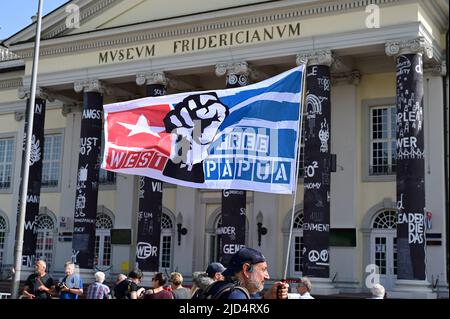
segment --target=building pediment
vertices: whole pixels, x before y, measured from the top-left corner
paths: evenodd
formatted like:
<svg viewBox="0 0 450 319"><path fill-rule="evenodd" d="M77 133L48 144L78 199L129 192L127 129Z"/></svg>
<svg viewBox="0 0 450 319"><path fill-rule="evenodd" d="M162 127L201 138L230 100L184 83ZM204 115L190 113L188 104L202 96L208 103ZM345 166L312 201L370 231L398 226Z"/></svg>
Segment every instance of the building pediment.
<svg viewBox="0 0 450 319"><path fill-rule="evenodd" d="M226 0L222 1L200 0L192 1L168 0L71 0L56 9L43 17L42 26L42 40L54 39L62 36L80 34L154 21L158 21L197 14L204 12L218 11L225 9L244 6L264 2L260 0ZM33 23L4 41L9 46L33 40L35 33L35 23Z"/></svg>

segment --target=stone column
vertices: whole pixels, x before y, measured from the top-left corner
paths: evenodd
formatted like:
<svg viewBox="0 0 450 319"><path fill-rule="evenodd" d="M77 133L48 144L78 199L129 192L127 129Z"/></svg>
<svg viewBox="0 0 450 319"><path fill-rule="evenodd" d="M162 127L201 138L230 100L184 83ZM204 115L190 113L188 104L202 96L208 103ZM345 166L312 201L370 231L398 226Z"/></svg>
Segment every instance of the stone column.
<svg viewBox="0 0 450 319"><path fill-rule="evenodd" d="M44 129L45 119L46 99L48 99L48 95L43 88L37 88L36 93L35 104L32 108L30 105L30 91L21 86L18 91L18 96L20 99L27 98L27 102L24 129L23 150L22 155L25 151L25 148L28 112L33 110L34 116L32 131L31 148L29 167L29 175L27 191L27 197L23 244L23 251L22 266L33 269L36 257L45 259L45 256L36 256L37 225L37 221L39 213L40 201L40 194L42 174L42 165L44 153ZM23 177L24 163L22 159L21 182ZM24 154L21 159L25 158Z"/></svg>
<svg viewBox="0 0 450 319"><path fill-rule="evenodd" d="M139 176L139 201L137 221L138 221L137 228L136 261L137 265L142 271L149 272L159 272L161 226L162 206L162 198L163 194L162 189L163 183L159 180L143 176ZM146 84L146 96L161 96L166 94L167 79L162 71L152 73L138 73L136 80L136 84L141 85Z"/></svg>
<svg viewBox="0 0 450 319"><path fill-rule="evenodd" d="M387 42L385 47L387 55L396 57L397 92L397 157L396 170L397 192L397 281L394 290L407 293L417 292L416 297L423 293L427 295L429 291L426 279L425 239L424 211L425 206L424 149L425 145L424 138L424 121L423 98L424 93L423 80L423 62L424 54L431 58L431 48L422 37L412 40Z"/></svg>
<svg viewBox="0 0 450 319"><path fill-rule="evenodd" d="M92 270L94 266L95 250L95 238L99 173L100 165L100 159L103 107L103 95L104 87L100 81L95 79L75 81L74 88L76 92L83 92L83 107L81 121L80 143L76 192L74 215L74 226L72 248L72 261L82 268L88 270Z"/></svg>
<svg viewBox="0 0 450 319"><path fill-rule="evenodd" d="M242 190L222 190L222 229L224 230L221 235L221 261L226 267L232 255L242 247L245 246L246 240L245 236L246 222L246 191ZM216 76L222 76L226 74L226 88L234 88L244 86L249 83L249 77L250 70L246 61L236 63L224 63L216 65Z"/></svg>
<svg viewBox="0 0 450 319"><path fill-rule="evenodd" d="M331 86L330 67L333 61L332 51L326 50L304 53L297 55L297 62L307 61L306 78L306 99L304 139L304 212L303 235L304 248L303 257L303 274L313 278L314 293L330 294L336 292L330 281L329 235L330 227L330 187L331 163L330 159L331 121Z"/></svg>

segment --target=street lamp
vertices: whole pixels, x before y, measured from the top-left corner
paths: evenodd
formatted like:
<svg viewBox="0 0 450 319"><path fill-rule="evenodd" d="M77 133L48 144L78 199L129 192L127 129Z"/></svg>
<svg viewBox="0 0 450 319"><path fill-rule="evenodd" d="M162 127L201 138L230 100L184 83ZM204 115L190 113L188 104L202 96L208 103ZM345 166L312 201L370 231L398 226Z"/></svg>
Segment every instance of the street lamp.
<svg viewBox="0 0 450 319"><path fill-rule="evenodd" d="M259 211L256 217L257 224L258 238L258 246L261 246L261 236L267 234L267 228L265 227L263 227L263 216L261 212L262 211Z"/></svg>
<svg viewBox="0 0 450 319"><path fill-rule="evenodd" d="M188 231L187 228L183 227L182 226L183 221L183 217L181 213L182 212L179 212L176 219L177 227L178 241L178 245L182 244L181 243L181 235L186 235Z"/></svg>

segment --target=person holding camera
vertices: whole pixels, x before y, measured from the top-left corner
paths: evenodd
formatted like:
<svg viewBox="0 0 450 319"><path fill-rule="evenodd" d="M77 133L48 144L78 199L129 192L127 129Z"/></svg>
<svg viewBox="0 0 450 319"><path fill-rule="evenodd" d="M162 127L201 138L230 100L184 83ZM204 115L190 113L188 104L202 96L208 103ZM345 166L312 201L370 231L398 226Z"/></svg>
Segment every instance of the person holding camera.
<svg viewBox="0 0 450 319"><path fill-rule="evenodd" d="M28 299L51 299L51 292L54 287L54 280L46 272L46 265L45 261L41 260L37 260L35 264L35 273L30 275L27 279L24 286L23 291L23 296Z"/></svg>
<svg viewBox="0 0 450 319"><path fill-rule="evenodd" d="M58 291L59 289L60 295L60 299L78 299L83 293L83 283L81 277L77 274L75 274L75 265L72 261L65 262L65 277L61 279L57 286Z"/></svg>

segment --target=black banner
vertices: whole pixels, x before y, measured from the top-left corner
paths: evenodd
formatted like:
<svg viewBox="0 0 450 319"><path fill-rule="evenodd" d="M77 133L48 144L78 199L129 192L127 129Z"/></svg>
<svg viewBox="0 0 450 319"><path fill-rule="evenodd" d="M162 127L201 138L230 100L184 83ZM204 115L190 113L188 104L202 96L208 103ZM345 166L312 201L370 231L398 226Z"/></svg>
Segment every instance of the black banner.
<svg viewBox="0 0 450 319"><path fill-rule="evenodd" d="M156 179L141 176L139 180L139 203L136 252L136 262L142 271L159 272L160 241L162 209L162 182ZM161 84L146 85L146 92L147 96L157 96L166 95L165 86Z"/></svg>
<svg viewBox="0 0 450 319"><path fill-rule="evenodd" d="M80 266L80 268L91 269L94 267L95 250L95 238L97 206L98 184L99 177L102 124L102 114L103 98L101 94L96 92L84 92L83 101L83 108L81 124L80 144L77 185L76 192L74 218L74 226L72 248L72 261Z"/></svg>
<svg viewBox="0 0 450 319"><path fill-rule="evenodd" d="M330 220L330 173L331 169L330 152L330 121L331 117L330 102L330 68L324 65L308 66L306 79L307 97L304 137L304 212L303 235L304 246L303 257L303 274L308 276L324 278L329 278L329 242Z"/></svg>
<svg viewBox="0 0 450 319"><path fill-rule="evenodd" d="M425 201L424 163L423 96L423 66L421 54L409 54L397 56L397 145L396 149L397 159L396 175L397 179L397 250L398 262L397 279L425 280L425 217L424 213Z"/></svg>
<svg viewBox="0 0 450 319"><path fill-rule="evenodd" d="M221 247L220 262L227 266L232 255L245 245L246 215L246 191L238 190L222 190L222 223L221 228L217 230L218 233L221 237ZM244 74L228 74L226 81L226 88L234 88L244 86L248 84L248 77Z"/></svg>
<svg viewBox="0 0 450 319"><path fill-rule="evenodd" d="M219 261L226 266L227 266L232 255L245 245L246 217L246 191L240 190L222 190L222 224L220 228L216 230L217 235L221 236L221 257Z"/></svg>
<svg viewBox="0 0 450 319"><path fill-rule="evenodd" d="M23 244L23 252L22 265L28 267L34 267L36 255L37 225L37 219L39 214L41 181L42 173L42 164L44 153L44 131L46 99L35 98L33 127L32 130L31 147L29 167L29 175L26 202L26 209ZM23 148L23 152L25 152L26 130L28 123L25 119L25 128ZM28 98L27 103L27 111L26 120L30 109L30 101ZM23 168L24 163L22 163L22 174Z"/></svg>

